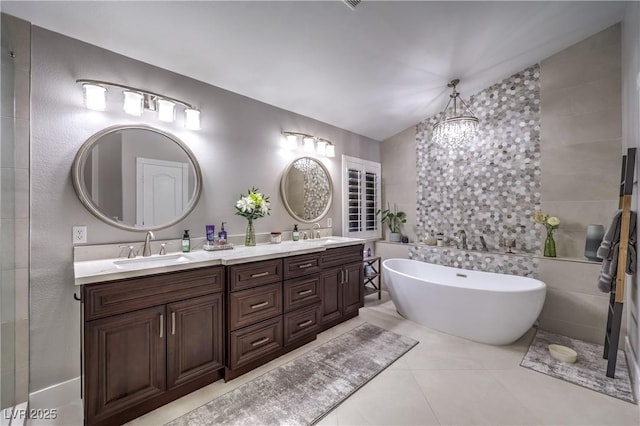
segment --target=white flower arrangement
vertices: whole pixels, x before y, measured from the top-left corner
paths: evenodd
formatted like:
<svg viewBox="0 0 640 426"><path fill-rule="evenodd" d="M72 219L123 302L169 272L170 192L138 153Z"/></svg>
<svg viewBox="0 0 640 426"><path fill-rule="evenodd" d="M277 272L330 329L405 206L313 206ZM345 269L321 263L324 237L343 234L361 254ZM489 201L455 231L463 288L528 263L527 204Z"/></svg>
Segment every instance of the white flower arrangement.
<svg viewBox="0 0 640 426"><path fill-rule="evenodd" d="M247 195L241 195L239 200L236 203L236 214L244 217L249 220L258 219L270 214L270 206L269 197L260 193L257 188L248 189Z"/></svg>
<svg viewBox="0 0 640 426"><path fill-rule="evenodd" d="M559 218L554 216L550 216L541 211L536 211L533 217L533 220L535 223L544 224L547 229L547 231L557 229L559 226L560 222Z"/></svg>

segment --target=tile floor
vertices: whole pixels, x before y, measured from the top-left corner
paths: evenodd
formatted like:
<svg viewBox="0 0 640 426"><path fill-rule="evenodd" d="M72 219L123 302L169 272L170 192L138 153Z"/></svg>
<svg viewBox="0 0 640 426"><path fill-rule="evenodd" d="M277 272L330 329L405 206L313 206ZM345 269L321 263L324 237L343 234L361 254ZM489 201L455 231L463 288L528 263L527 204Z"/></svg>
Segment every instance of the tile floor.
<svg viewBox="0 0 640 426"><path fill-rule="evenodd" d="M317 340L228 383L217 382L134 420L129 425L161 425L215 398L355 327L365 321L418 340L420 344L367 384L325 417L319 425L577 425L640 425L640 407L518 366L533 335L533 330L512 345L500 347L484 345L441 333L403 319L395 311L395 307L386 294L382 301L378 301L375 295L368 296L359 316L319 335ZM72 425L81 424L80 405L75 403L61 408L57 424Z"/></svg>

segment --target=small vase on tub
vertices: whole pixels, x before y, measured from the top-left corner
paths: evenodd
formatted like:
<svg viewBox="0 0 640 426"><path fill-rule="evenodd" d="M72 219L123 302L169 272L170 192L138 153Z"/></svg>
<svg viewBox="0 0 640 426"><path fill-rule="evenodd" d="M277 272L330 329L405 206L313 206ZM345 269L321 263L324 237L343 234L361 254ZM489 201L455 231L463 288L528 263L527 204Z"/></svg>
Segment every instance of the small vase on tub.
<svg viewBox="0 0 640 426"><path fill-rule="evenodd" d="M546 238L544 243L543 254L546 257L556 257L556 251L555 242L553 234L553 231L558 228L560 222L559 218L554 216L550 216L546 214L541 211L537 211L534 215L533 219L535 223L537 223L545 225L546 231Z"/></svg>
<svg viewBox="0 0 640 426"><path fill-rule="evenodd" d="M386 224L388 227L390 232L389 235L389 242L401 242L402 236L400 228L402 224L406 223L406 213L401 211L397 211L397 206L394 202L394 209L392 212L388 203L388 209L384 210L379 209L376 213L376 215L380 215L382 224Z"/></svg>

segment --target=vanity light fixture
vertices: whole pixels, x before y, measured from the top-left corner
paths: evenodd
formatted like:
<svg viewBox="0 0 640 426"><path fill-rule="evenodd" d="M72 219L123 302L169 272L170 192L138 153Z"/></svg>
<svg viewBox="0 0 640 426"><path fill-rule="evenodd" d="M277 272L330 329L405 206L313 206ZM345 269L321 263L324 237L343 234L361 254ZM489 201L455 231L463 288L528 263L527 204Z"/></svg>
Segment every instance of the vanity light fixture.
<svg viewBox="0 0 640 426"><path fill-rule="evenodd" d="M333 143L325 139L303 133L293 132L288 132L282 132L283 138L283 143L286 148L292 150L296 150L301 148L304 152L313 153L317 154L318 156L335 157L335 147ZM300 141L302 141L302 146L300 147Z"/></svg>
<svg viewBox="0 0 640 426"><path fill-rule="evenodd" d="M448 83L448 87L452 88L452 93L449 100L441 114L441 118L433 127L432 141L443 147L450 148L456 148L470 143L477 133L479 122L467 104L464 102L456 88L459 83L459 79L454 79ZM453 99L453 115L447 117L447 110ZM458 100L460 101L462 111L458 114Z"/></svg>
<svg viewBox="0 0 640 426"><path fill-rule="evenodd" d="M159 94L116 83L94 80L79 79L75 81L83 85L85 106L90 109L101 111L106 111L106 99L107 87L113 87L123 90L123 110L128 114L136 116L141 116L144 110L154 111L158 111L158 119L165 122L174 122L176 113L176 105L184 106L184 125L186 129L196 130L200 129L200 111L189 104L180 100Z"/></svg>

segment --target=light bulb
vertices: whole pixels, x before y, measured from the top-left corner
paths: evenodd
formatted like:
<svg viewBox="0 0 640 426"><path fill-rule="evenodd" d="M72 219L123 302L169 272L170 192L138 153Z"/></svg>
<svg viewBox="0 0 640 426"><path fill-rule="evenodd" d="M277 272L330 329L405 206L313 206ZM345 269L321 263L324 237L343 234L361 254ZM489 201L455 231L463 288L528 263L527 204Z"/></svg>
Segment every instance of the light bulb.
<svg viewBox="0 0 640 426"><path fill-rule="evenodd" d="M303 150L306 152L313 152L315 151L314 140L312 137L304 137L303 140L304 144L303 145Z"/></svg>
<svg viewBox="0 0 640 426"><path fill-rule="evenodd" d="M325 156L326 154L327 142L323 140L318 140L316 146L316 152L318 155Z"/></svg>
<svg viewBox="0 0 640 426"><path fill-rule="evenodd" d="M158 120L166 122L173 122L175 118L175 103L171 101L164 99L158 99L157 103L158 105Z"/></svg>
<svg viewBox="0 0 640 426"><path fill-rule="evenodd" d="M332 144L328 144L326 147L326 156L329 157L335 157L335 146Z"/></svg>
<svg viewBox="0 0 640 426"><path fill-rule="evenodd" d="M143 111L143 104L142 106L143 99L143 95L138 92L128 91L124 91L124 99L123 110L128 114L136 116L141 116Z"/></svg>
<svg viewBox="0 0 640 426"><path fill-rule="evenodd" d="M106 88L98 85L90 84L83 84L85 105L87 108L98 111L104 111L106 108Z"/></svg>
<svg viewBox="0 0 640 426"><path fill-rule="evenodd" d="M285 145L287 149L293 150L297 149L298 143L298 136L293 134L287 134L286 137L285 142L286 140Z"/></svg>
<svg viewBox="0 0 640 426"><path fill-rule="evenodd" d="M200 111L196 109L191 108L187 108L185 111L185 128L193 130L197 130L201 129L200 120Z"/></svg>

